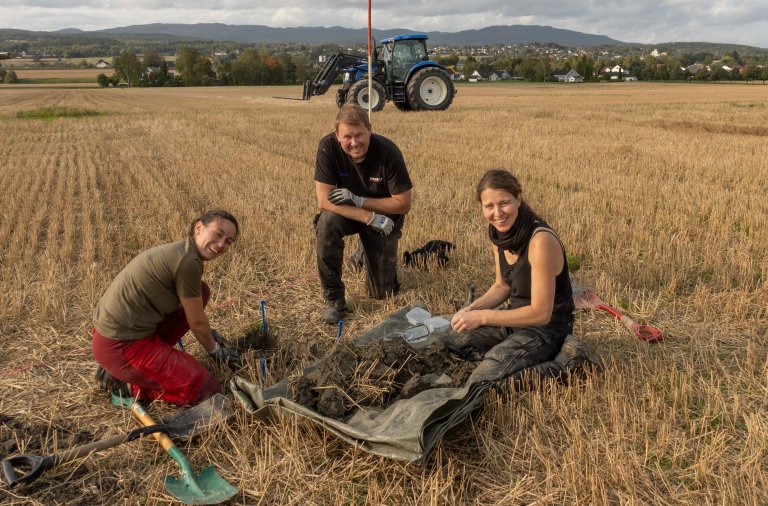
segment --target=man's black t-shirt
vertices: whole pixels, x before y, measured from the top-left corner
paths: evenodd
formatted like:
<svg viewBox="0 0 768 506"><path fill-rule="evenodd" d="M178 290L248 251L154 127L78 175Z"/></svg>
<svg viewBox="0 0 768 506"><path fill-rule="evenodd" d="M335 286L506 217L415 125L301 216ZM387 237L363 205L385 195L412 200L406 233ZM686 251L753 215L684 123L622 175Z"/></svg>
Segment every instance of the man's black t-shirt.
<svg viewBox="0 0 768 506"><path fill-rule="evenodd" d="M384 198L403 193L411 189L412 185L403 156L395 144L383 136L372 134L367 154L362 163L354 163L349 155L343 151L334 132L322 138L319 144L316 159L315 181L347 189L359 196L375 198Z"/></svg>

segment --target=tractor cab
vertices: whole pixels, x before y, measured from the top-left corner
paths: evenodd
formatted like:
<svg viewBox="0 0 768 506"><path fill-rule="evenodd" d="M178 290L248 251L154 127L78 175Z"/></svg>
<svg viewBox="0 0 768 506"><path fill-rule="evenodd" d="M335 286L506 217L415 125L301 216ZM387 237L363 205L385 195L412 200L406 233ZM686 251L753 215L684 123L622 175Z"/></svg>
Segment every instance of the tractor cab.
<svg viewBox="0 0 768 506"><path fill-rule="evenodd" d="M380 42L379 60L383 61L387 70L389 80L395 82L404 82L412 68L420 62L429 61L426 45L427 34L411 34L382 39Z"/></svg>
<svg viewBox="0 0 768 506"><path fill-rule="evenodd" d="M324 94L339 75L343 75L343 82L336 95L336 104L340 107L346 103L354 103L373 112L381 110L387 101L391 101L399 110L410 111L445 110L451 105L456 91L450 73L441 65L429 59L426 43L428 36L424 34L408 34L382 39L375 51L376 57L369 72L367 59L360 55L339 53L330 57L314 79L304 82L303 99L308 100L311 96Z"/></svg>

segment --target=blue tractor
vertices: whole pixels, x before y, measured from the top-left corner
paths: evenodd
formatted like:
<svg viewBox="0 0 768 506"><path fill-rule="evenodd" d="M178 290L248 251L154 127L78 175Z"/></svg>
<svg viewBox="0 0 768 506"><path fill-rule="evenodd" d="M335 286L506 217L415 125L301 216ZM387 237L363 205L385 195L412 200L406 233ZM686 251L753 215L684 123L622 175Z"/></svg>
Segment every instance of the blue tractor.
<svg viewBox="0 0 768 506"><path fill-rule="evenodd" d="M373 57L373 72L369 73L367 56L339 53L330 57L314 79L304 82L303 99L308 100L313 96L326 93L338 76L343 74L343 83L336 96L336 102L339 107L346 103L355 103L366 109L370 106L372 111L380 111L387 101L392 101L398 109L408 111L445 110L450 106L456 92L451 75L442 65L429 59L426 44L427 34L410 34L381 39ZM368 78L373 75L370 97Z"/></svg>

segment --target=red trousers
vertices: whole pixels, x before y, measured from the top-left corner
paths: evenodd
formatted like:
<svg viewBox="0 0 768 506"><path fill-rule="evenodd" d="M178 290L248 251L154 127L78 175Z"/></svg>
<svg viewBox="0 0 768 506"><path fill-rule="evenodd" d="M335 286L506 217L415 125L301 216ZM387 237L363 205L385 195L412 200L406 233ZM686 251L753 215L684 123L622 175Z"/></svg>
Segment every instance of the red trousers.
<svg viewBox="0 0 768 506"><path fill-rule="evenodd" d="M168 315L157 327L153 335L137 340L118 340L105 337L92 328L92 352L97 362L110 374L116 378L132 385L134 394L145 400L159 399L172 404L183 406L193 406L221 391L221 386L217 379L191 355L174 347L179 340L190 330L183 307ZM210 299L210 290L207 284L202 282L203 305Z"/></svg>

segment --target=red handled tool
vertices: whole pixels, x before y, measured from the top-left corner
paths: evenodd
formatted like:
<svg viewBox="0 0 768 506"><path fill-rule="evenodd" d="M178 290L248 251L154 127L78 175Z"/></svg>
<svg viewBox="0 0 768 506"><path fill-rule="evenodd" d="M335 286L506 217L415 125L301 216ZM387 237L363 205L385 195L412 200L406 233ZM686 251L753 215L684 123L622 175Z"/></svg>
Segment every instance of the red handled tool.
<svg viewBox="0 0 768 506"><path fill-rule="evenodd" d="M610 313L626 326L627 326L636 338L642 341L653 343L660 341L664 339L664 335L662 331L655 327L638 323L617 309L604 302L594 291L589 288L573 285L573 297L577 309L597 309Z"/></svg>

